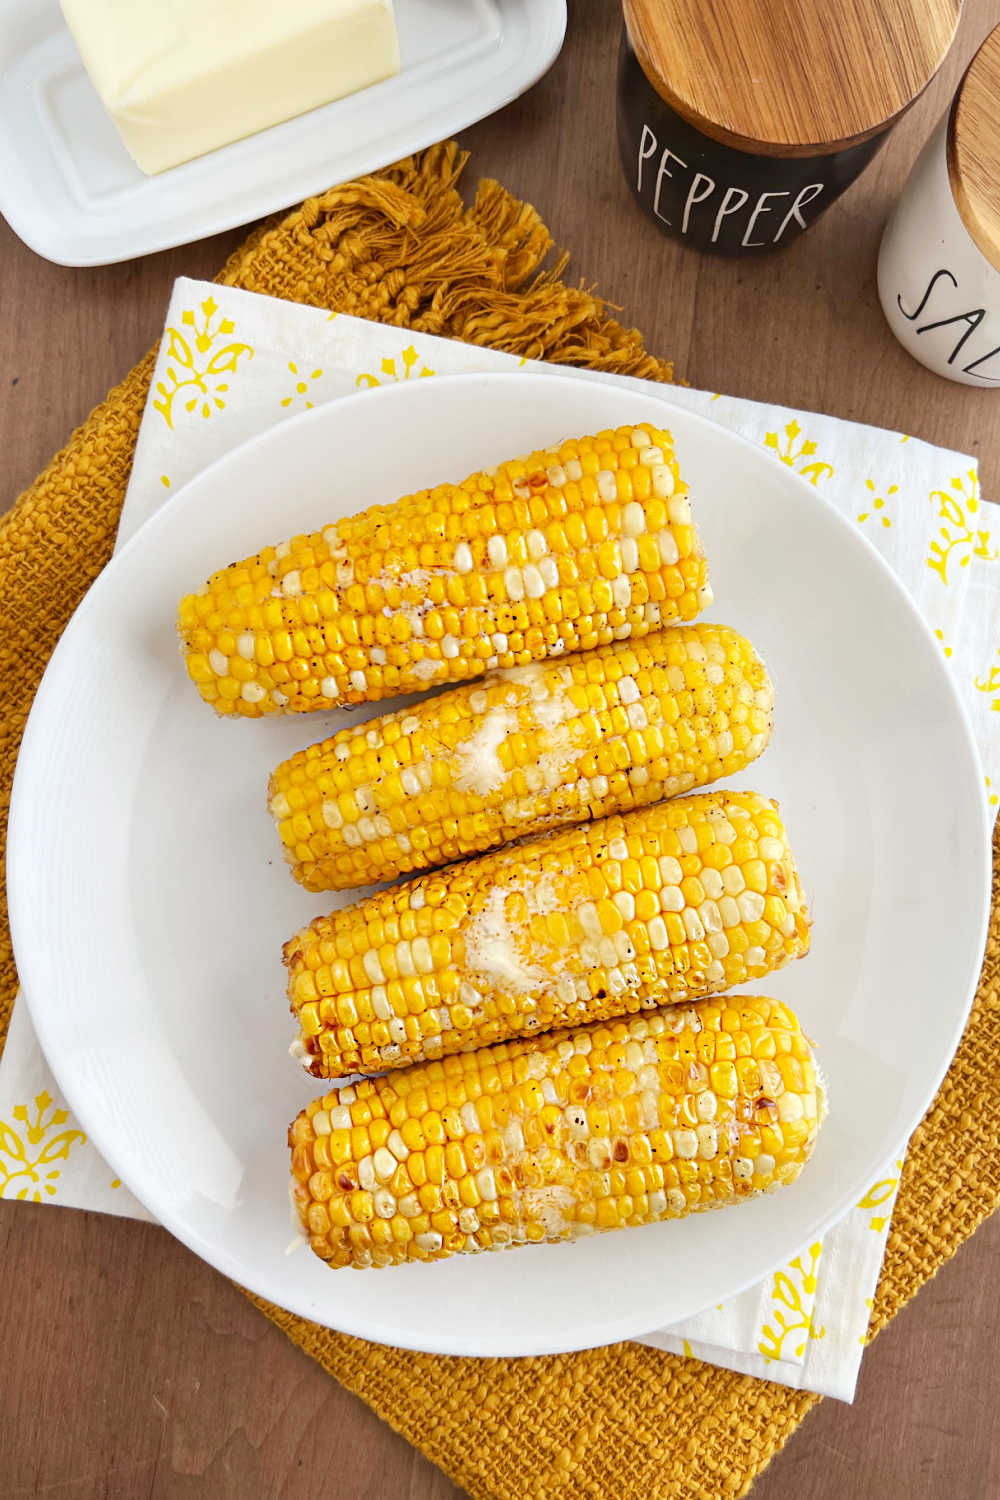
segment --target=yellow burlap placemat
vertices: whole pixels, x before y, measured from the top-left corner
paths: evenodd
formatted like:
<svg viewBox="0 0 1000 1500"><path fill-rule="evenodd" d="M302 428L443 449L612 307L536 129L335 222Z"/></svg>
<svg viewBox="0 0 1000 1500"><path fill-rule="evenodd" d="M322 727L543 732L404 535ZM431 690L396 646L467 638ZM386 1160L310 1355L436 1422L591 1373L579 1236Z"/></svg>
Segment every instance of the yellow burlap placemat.
<svg viewBox="0 0 1000 1500"><path fill-rule="evenodd" d="M414 1354L335 1334L255 1299L277 1326L476 1497L492 1500L625 1500L742 1495L818 1398L633 1344L540 1359L481 1361ZM241 287L538 358L669 381L673 368L648 354L638 333L621 328L596 297L562 283L565 257L546 273L538 269L552 243L536 212L490 182L481 183L472 207L464 207L455 184L465 160L453 146L441 146L374 176L340 187L255 231L226 267L219 280ZM4 698L0 750L3 842L15 759L31 702L47 660L76 605L110 556L153 362L151 353L112 391L0 523L0 664ZM993 1061L1000 1053L1000 894L995 879L989 948L975 1006L955 1061L908 1154L871 1325L877 1332L1000 1201L1000 1077ZM4 902L0 919L0 1038L4 1035L17 983Z"/></svg>

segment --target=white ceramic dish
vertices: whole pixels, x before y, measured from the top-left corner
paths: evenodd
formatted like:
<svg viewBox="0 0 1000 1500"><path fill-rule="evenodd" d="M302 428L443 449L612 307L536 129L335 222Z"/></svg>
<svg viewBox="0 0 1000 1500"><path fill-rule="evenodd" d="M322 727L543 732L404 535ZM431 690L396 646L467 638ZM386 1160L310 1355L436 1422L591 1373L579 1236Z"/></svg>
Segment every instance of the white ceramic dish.
<svg viewBox="0 0 1000 1500"><path fill-rule="evenodd" d="M55 651L30 717L17 770L10 827L8 884L17 962L39 1037L72 1111L119 1175L160 1221L205 1259L256 1292L316 1321L390 1344L461 1354L506 1355L566 1350L640 1334L736 1293L816 1237L863 1194L921 1117L949 1061L966 1016L984 946L989 888L987 827L977 755L940 653L900 586L867 542L794 473L748 443L655 397L563 377L507 374L440 378L335 402L267 432L206 470L133 538L93 587ZM718 601L712 615L747 632L768 660L777 685L776 729L768 752L739 782L779 798L815 913L813 953L757 988L793 1003L818 1045L831 1105L813 1160L792 1188L728 1211L584 1241L376 1272L330 1271L306 1250L288 1257L286 1124L318 1088L285 1054L294 1030L283 993L282 940L336 898L306 896L288 876L263 800L267 774L282 756L332 731L343 715L250 723L217 721L188 683L173 629L177 598L217 566L295 531L570 434L646 418L670 425L691 487Z"/></svg>
<svg viewBox="0 0 1000 1500"><path fill-rule="evenodd" d="M0 0L0 210L21 239L45 258L68 265L102 264L128 259L210 235L280 209L444 139L517 98L549 68L561 48L566 18L565 0L395 0L403 68L398 76L153 177L145 177L128 155L87 76L56 0Z"/></svg>

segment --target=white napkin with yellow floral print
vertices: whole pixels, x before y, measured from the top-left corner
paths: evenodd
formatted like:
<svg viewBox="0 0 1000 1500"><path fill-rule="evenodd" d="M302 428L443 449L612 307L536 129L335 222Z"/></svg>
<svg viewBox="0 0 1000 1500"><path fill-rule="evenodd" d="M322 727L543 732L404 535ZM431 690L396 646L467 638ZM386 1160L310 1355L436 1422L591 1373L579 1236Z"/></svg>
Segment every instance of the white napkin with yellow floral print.
<svg viewBox="0 0 1000 1500"><path fill-rule="evenodd" d="M222 453L305 408L387 383L453 373L553 368L454 341L442 340L225 287L180 279L174 289L120 526L119 543L132 534L169 496ZM1000 508L980 501L975 460L902 435L830 418L713 394L560 368L560 373L630 385L701 413L774 451L865 532L902 579L938 637L970 713L989 788L1000 783ZM642 1342L794 1386L851 1400L902 1163L893 1160L843 1221L756 1287L698 1316L650 1333ZM0 1066L0 1195L148 1218L69 1117L36 1041L25 1006L19 999ZM993 816L998 792L988 791Z"/></svg>

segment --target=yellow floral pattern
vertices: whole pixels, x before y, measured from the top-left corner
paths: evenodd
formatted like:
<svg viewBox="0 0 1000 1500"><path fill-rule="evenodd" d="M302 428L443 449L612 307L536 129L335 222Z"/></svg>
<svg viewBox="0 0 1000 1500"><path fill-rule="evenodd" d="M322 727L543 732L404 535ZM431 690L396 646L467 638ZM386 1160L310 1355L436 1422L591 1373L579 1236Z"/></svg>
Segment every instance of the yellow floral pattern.
<svg viewBox="0 0 1000 1500"><path fill-rule="evenodd" d="M856 515L858 522L864 524L867 520L880 521L882 526L887 529L891 527L892 521L885 509L887 503L898 491L898 486L894 484L889 486L884 496L878 494L878 485L870 478L865 480L865 486L874 498L868 503L869 508Z"/></svg>
<svg viewBox="0 0 1000 1500"><path fill-rule="evenodd" d="M898 1159L895 1164L896 1168L896 1175L887 1177L876 1182L859 1202L857 1208L866 1211L889 1205L888 1213L882 1215L873 1215L868 1226L871 1231L881 1233L888 1223L891 1213L891 1199L893 1199L899 1185L899 1175L902 1170L902 1160Z"/></svg>
<svg viewBox="0 0 1000 1500"><path fill-rule="evenodd" d="M974 680L976 688L981 692L988 695L993 694L997 695L989 706L993 712L1000 712L1000 662L992 666L988 675L981 679L977 676ZM1000 658L1000 649L997 654Z"/></svg>
<svg viewBox="0 0 1000 1500"><path fill-rule="evenodd" d="M381 377L368 372L360 373L356 379L356 384L359 389L370 389L388 383L406 381L412 378L420 378L434 375L435 371L423 362L412 344L402 350L400 355L402 367L399 371L394 357L383 357L380 364Z"/></svg>
<svg viewBox="0 0 1000 1500"><path fill-rule="evenodd" d="M296 378L295 389L293 393L281 399L280 405L284 408L288 408L300 397L307 395L311 383L323 376L323 371L320 367L315 369L307 376L303 377L295 363L290 361L287 366L288 371ZM311 400L306 399L304 403L304 409L311 409L314 404Z"/></svg>
<svg viewBox="0 0 1000 1500"><path fill-rule="evenodd" d="M54 1197L60 1170L54 1163L67 1159L73 1146L87 1142L85 1134L77 1129L59 1130L69 1119L68 1111L56 1107L49 1094L44 1091L35 1096L33 1113L24 1103L14 1106L12 1113L14 1124L0 1119L0 1198L9 1197L37 1202L43 1201L43 1196Z"/></svg>
<svg viewBox="0 0 1000 1500"><path fill-rule="evenodd" d="M977 471L971 468L966 474L951 478L951 493L941 490L931 491L929 499L938 509L938 516L942 523L937 538L930 543L927 566L940 577L945 586L949 585L948 569L953 557L961 567L967 567L974 557L993 562L999 556L997 548L991 546L991 539L988 529L975 527L980 498Z"/></svg>
<svg viewBox="0 0 1000 1500"><path fill-rule="evenodd" d="M194 309L184 309L180 321L188 333L169 325L166 330L166 381L158 380L152 406L160 412L169 428L174 429L175 408L178 402L186 413L198 411L203 419L208 419L214 411L224 409L229 383L219 378L236 371L241 358L252 359L255 351L249 344L225 340L235 329L234 320L224 317L216 321L217 305L210 296L201 303L201 320Z"/></svg>
<svg viewBox="0 0 1000 1500"><path fill-rule="evenodd" d="M817 1328L813 1322L812 1307L817 1285L817 1271L822 1253L822 1241L816 1241L808 1249L808 1267L804 1263L806 1255L798 1256L789 1263L787 1270L779 1270L774 1274L771 1295L772 1302L771 1315L773 1322L763 1324L757 1348L765 1359L774 1361L788 1357L784 1343L789 1337L802 1336L793 1346L792 1352L798 1359L804 1355L807 1339L821 1339L825 1337L826 1327Z"/></svg>
<svg viewBox="0 0 1000 1500"><path fill-rule="evenodd" d="M943 653L946 659L950 659L953 654L953 648L945 642L944 633L939 629L935 629L934 634L936 638L941 644Z"/></svg>
<svg viewBox="0 0 1000 1500"><path fill-rule="evenodd" d="M989 695L995 694L990 704L991 711L1000 713L1000 662L992 664L988 674L982 678L977 677L973 680L975 687L982 693ZM990 776L985 776L985 783L989 806L996 807L1000 802L1000 795L994 790ZM1000 658L1000 648L996 654Z"/></svg>
<svg viewBox="0 0 1000 1500"><path fill-rule="evenodd" d="M817 442L805 437L798 443L803 430L796 420L792 419L784 427L784 441L774 432L767 432L764 440L765 446L772 450L782 461L815 486L823 478L832 477L835 471L832 465L824 461L805 462L817 452Z"/></svg>

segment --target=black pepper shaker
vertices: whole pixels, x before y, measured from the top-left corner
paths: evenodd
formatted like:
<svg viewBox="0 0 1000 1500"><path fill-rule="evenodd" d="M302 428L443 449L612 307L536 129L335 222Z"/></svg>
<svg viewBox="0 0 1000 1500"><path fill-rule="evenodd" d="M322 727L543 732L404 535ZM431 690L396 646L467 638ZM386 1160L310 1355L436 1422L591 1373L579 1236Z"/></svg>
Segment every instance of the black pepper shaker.
<svg viewBox="0 0 1000 1500"><path fill-rule="evenodd" d="M946 56L959 19L959 0L775 0L625 0L618 81L618 141L627 182L644 210L666 233L697 249L728 255L759 254L786 244L799 235L849 186L878 151L892 125L919 95Z"/></svg>

